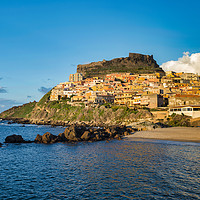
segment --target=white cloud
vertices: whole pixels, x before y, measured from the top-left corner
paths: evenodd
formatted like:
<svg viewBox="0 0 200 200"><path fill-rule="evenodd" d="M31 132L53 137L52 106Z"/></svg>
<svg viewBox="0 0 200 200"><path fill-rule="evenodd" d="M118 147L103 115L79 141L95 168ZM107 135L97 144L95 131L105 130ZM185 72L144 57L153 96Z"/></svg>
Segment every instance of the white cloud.
<svg viewBox="0 0 200 200"><path fill-rule="evenodd" d="M161 67L164 71L172 71L179 72L192 73L196 73L200 74L200 53L196 53L189 55L189 52L184 52L183 55L184 53L183 57L179 58L178 61L169 61L165 63L162 64Z"/></svg>

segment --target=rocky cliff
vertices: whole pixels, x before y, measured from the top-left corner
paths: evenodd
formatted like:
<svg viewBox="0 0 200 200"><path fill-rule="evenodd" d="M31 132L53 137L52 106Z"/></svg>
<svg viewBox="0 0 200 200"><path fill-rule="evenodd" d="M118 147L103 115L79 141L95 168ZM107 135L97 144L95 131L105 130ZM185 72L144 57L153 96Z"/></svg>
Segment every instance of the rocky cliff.
<svg viewBox="0 0 200 200"><path fill-rule="evenodd" d="M129 57L121 58L116 58L109 61L104 60L102 61L97 62L93 62L89 64L79 65L77 67L77 73L82 73L84 77L93 77L97 76L99 77L103 77L107 74L118 72L122 73L124 72L136 74L154 73L158 72L162 75L166 74L165 73L159 66L155 60L153 59L153 55L145 55L134 53L129 53Z"/></svg>

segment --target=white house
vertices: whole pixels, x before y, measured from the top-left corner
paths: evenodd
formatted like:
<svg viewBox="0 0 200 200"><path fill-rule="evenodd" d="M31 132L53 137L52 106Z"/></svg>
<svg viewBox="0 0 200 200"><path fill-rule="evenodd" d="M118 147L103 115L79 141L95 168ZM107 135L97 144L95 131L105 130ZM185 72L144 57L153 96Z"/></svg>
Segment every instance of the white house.
<svg viewBox="0 0 200 200"><path fill-rule="evenodd" d="M75 90L70 90L66 88L63 90L63 95L67 97L68 98L69 98L73 95L76 95L77 91Z"/></svg>
<svg viewBox="0 0 200 200"><path fill-rule="evenodd" d="M200 106L181 106L177 107L171 107L169 110L169 115L172 115L173 113L181 115L182 114L189 116L193 117L191 118L196 118L200 117Z"/></svg>

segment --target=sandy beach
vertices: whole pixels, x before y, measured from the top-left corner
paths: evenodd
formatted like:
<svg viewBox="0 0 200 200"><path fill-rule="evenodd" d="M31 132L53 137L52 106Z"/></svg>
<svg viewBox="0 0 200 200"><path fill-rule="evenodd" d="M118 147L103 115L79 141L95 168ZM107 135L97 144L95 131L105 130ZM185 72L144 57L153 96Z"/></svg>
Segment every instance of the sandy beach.
<svg viewBox="0 0 200 200"><path fill-rule="evenodd" d="M151 131L138 131L131 135L125 137L127 138L134 139L134 138L151 139L163 140L178 141L192 142L196 142L200 143L200 127L172 127L168 128L158 128Z"/></svg>

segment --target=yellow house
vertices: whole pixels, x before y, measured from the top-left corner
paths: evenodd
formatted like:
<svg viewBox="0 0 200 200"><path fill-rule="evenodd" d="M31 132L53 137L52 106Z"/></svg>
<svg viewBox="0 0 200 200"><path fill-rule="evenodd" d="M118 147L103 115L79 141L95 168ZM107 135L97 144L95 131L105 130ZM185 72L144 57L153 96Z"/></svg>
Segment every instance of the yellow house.
<svg viewBox="0 0 200 200"><path fill-rule="evenodd" d="M156 77L159 78L161 77L161 74L159 73L155 73Z"/></svg>
<svg viewBox="0 0 200 200"><path fill-rule="evenodd" d="M96 95L91 95L88 99L89 104L90 103L94 103L96 98Z"/></svg>
<svg viewBox="0 0 200 200"><path fill-rule="evenodd" d="M180 73L176 72L175 75L180 77L183 73L184 72L178 72Z"/></svg>
<svg viewBox="0 0 200 200"><path fill-rule="evenodd" d="M92 92L87 92L85 95L86 99L89 99L92 94Z"/></svg>
<svg viewBox="0 0 200 200"><path fill-rule="evenodd" d="M120 105L127 105L128 103L132 98L134 93L132 92L128 92L124 93L118 93L115 97L114 103Z"/></svg>
<svg viewBox="0 0 200 200"><path fill-rule="evenodd" d="M78 102L82 101L84 97L82 96L73 96L71 100L73 101L71 102Z"/></svg>
<svg viewBox="0 0 200 200"><path fill-rule="evenodd" d="M139 79L137 80L143 81L146 79L143 77L139 77Z"/></svg>
<svg viewBox="0 0 200 200"><path fill-rule="evenodd" d="M95 85L90 88L94 91L97 91L98 90L98 86Z"/></svg>
<svg viewBox="0 0 200 200"><path fill-rule="evenodd" d="M100 78L98 77L93 77L94 80L98 80Z"/></svg>
<svg viewBox="0 0 200 200"><path fill-rule="evenodd" d="M141 104L141 96L134 96L134 98L128 101L128 106L130 107L134 107Z"/></svg>

